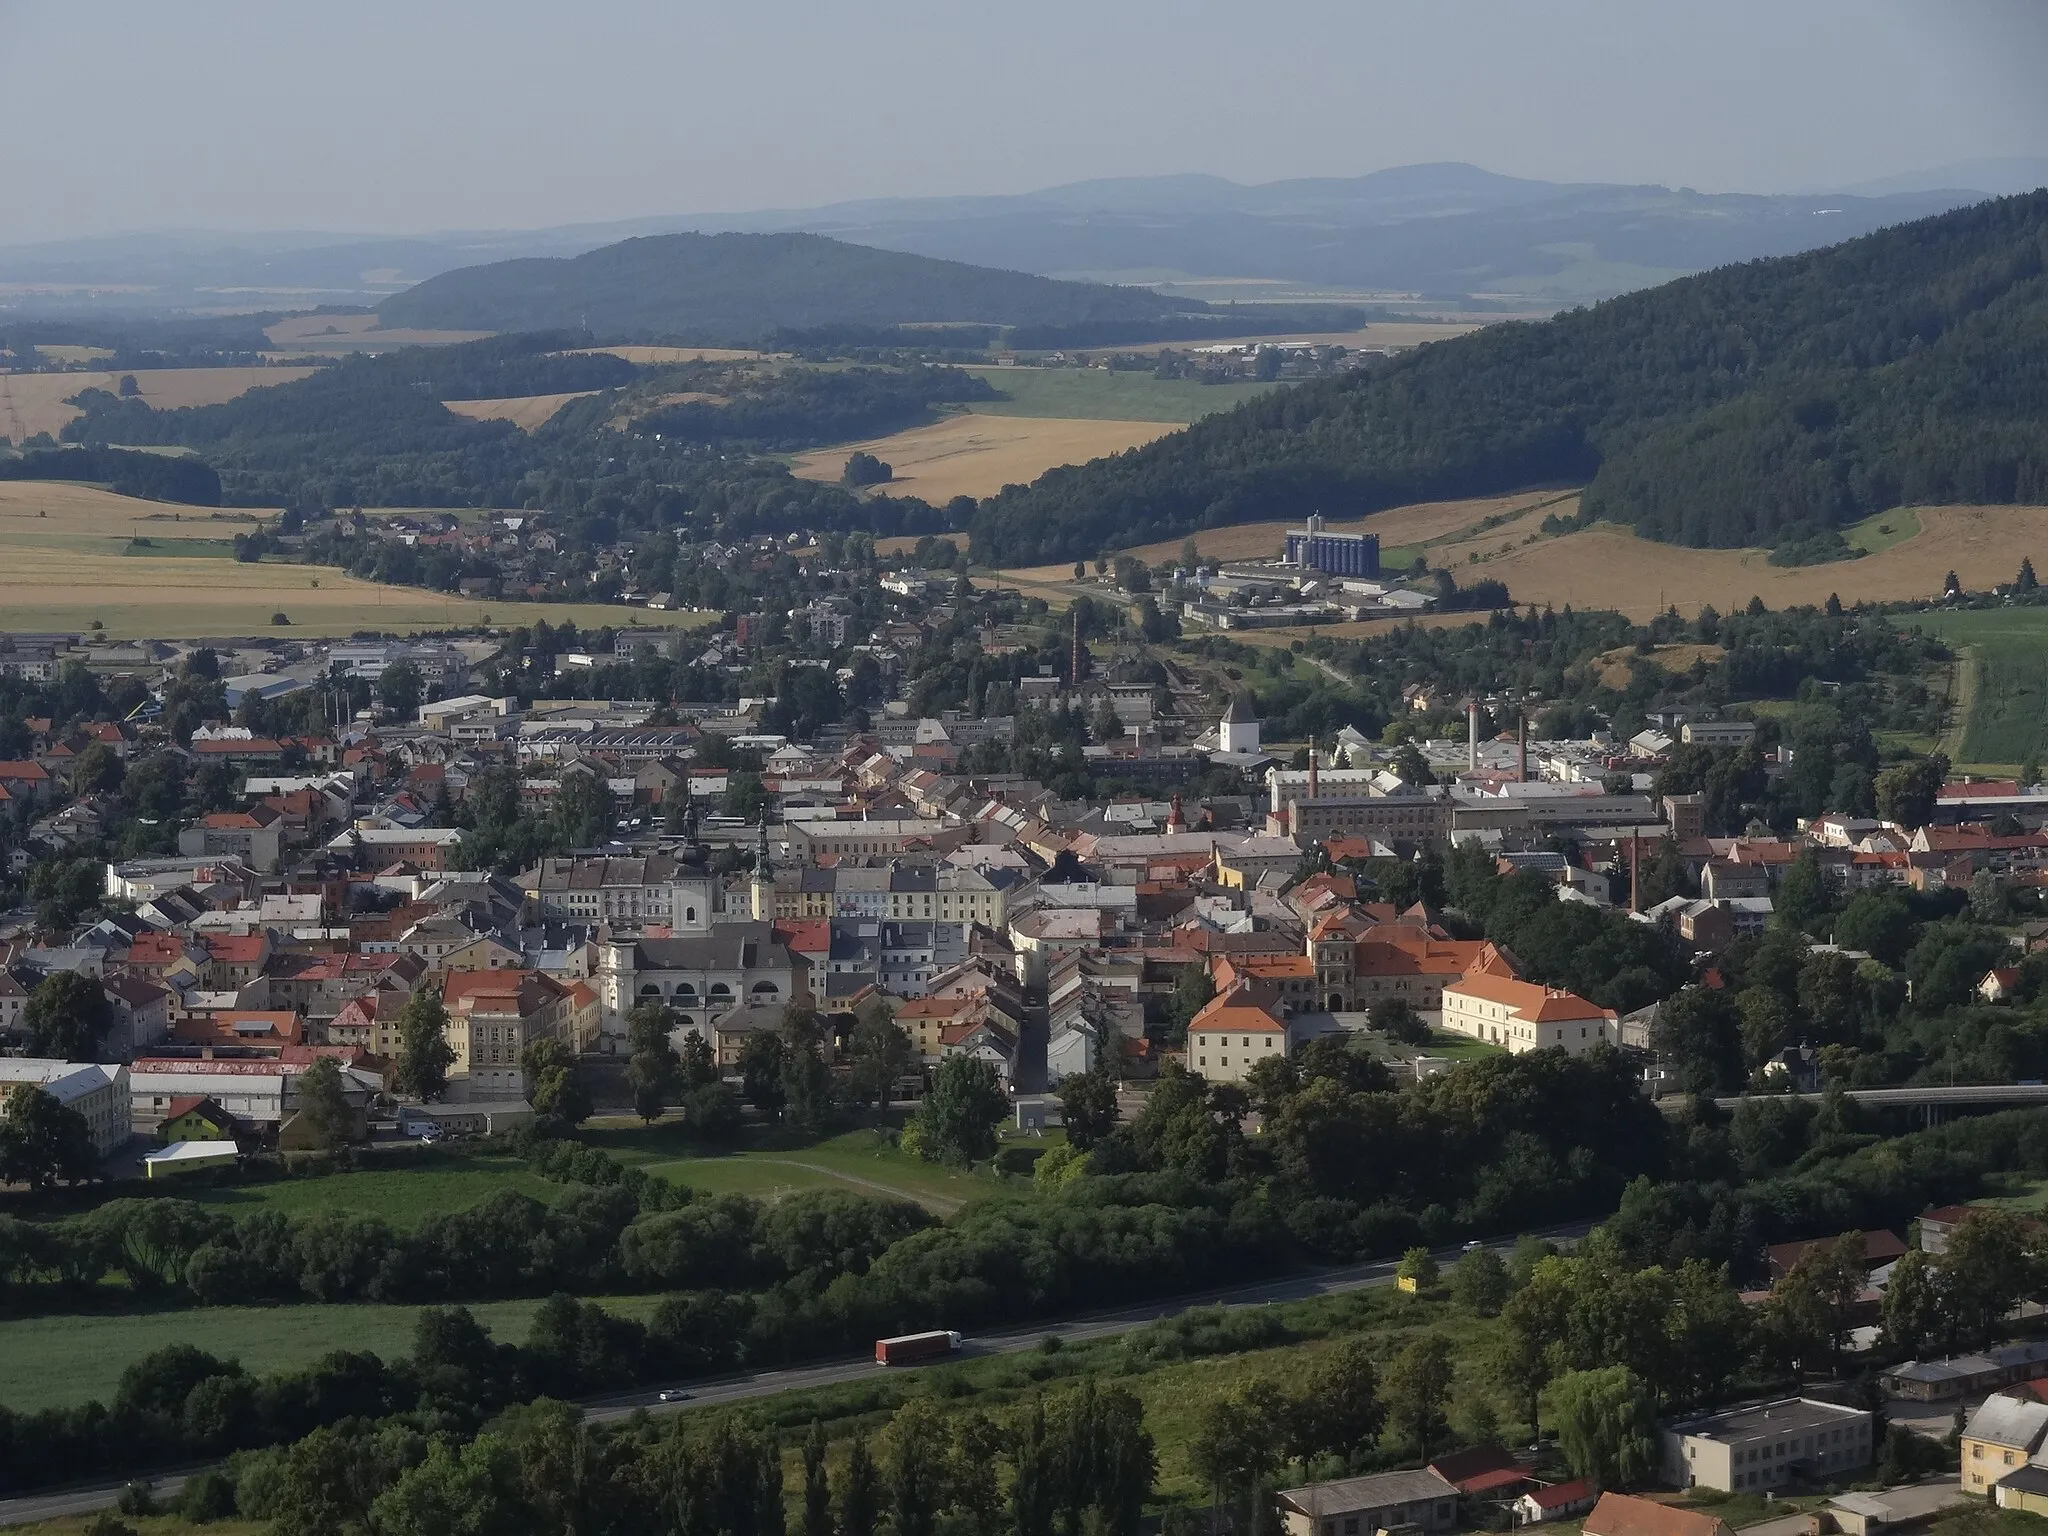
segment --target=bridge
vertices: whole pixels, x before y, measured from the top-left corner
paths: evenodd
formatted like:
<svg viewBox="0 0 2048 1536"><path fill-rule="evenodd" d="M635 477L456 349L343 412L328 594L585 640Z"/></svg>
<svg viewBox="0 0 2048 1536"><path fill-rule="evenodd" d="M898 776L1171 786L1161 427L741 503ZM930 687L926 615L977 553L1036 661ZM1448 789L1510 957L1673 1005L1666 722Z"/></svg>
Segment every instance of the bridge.
<svg viewBox="0 0 2048 1536"><path fill-rule="evenodd" d="M2007 1106L2048 1105L2048 1082L2023 1082L2019 1083L1848 1089L1845 1095L1860 1106L1875 1108L1904 1108L1921 1110L1927 1123L1934 1124L1945 1118L1944 1111L1982 1106ZM1721 1109L1732 1110L1745 1102L1791 1099L1818 1104L1825 1096L1820 1092L1789 1094L1755 1094L1719 1097L1714 1101Z"/></svg>

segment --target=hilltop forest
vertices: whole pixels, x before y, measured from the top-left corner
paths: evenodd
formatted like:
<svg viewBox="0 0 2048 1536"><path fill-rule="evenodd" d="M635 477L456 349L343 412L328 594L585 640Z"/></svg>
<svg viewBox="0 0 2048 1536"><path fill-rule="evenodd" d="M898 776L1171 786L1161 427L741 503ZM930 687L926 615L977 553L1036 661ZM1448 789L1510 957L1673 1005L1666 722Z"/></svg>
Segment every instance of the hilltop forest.
<svg viewBox="0 0 2048 1536"><path fill-rule="evenodd" d="M1586 484L1581 516L1629 524L1648 537L1707 547L1777 545L1830 536L1834 527L1901 503L2048 501L2048 190L1928 218L1815 252L1724 268L1537 323L1503 324L1416 350L1375 368L1270 394L1130 453L1052 472L984 502L972 526L976 559L1002 567L1065 559L1235 523L1309 513L1351 517L1414 501L1493 494L1541 483Z"/></svg>

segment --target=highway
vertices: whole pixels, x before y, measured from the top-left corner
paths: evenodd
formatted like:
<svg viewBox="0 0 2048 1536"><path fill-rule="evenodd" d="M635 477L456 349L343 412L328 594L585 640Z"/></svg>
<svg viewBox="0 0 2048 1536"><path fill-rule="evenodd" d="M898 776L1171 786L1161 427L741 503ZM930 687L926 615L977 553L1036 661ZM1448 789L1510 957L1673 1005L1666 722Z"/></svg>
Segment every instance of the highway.
<svg viewBox="0 0 2048 1536"><path fill-rule="evenodd" d="M1052 1319L1028 1328L965 1338L961 1352L945 1360L973 1359L1033 1349L1050 1336L1074 1343L1121 1334L1160 1319L1202 1306L1253 1307L1289 1302L1392 1284L1396 1261L1382 1260L1362 1264L1294 1272L1283 1277L1064 1319ZM689 1382L680 1389L689 1395L672 1403L660 1403L658 1386L589 1399L581 1403L592 1422L616 1420L644 1410L655 1413L719 1406L868 1378L887 1368L907 1373L919 1367L881 1367L865 1354L824 1363ZM15 1525L112 1507L126 1483L118 1481L0 1499L0 1526ZM1564 1244L1585 1236L1593 1223L1581 1222L1541 1230L1530 1235ZM168 1498L196 1466L152 1477L160 1498ZM1459 1248L1439 1250L1438 1261L1447 1266L1462 1254ZM1520 1236L1486 1244L1505 1256Z"/></svg>

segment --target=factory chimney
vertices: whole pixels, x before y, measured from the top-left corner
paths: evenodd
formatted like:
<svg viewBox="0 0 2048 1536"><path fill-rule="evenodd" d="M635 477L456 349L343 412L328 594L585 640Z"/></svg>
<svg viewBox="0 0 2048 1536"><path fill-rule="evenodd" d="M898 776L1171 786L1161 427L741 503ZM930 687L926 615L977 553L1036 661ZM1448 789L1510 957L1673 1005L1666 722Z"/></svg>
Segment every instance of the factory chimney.
<svg viewBox="0 0 2048 1536"><path fill-rule="evenodd" d="M1517 759L1518 763L1518 782L1527 783L1529 779L1528 762L1528 738L1526 714L1518 715Z"/></svg>
<svg viewBox="0 0 2048 1536"><path fill-rule="evenodd" d="M1475 697L1467 701L1468 735L1468 772L1476 772L1478 768L1478 715L1479 707Z"/></svg>
<svg viewBox="0 0 2048 1536"><path fill-rule="evenodd" d="M1631 830L1630 839L1630 912L1635 913L1640 912L1639 887L1639 836Z"/></svg>
<svg viewBox="0 0 2048 1536"><path fill-rule="evenodd" d="M1307 799L1314 800L1319 797L1318 762L1317 750L1311 737L1309 756L1307 790Z"/></svg>
<svg viewBox="0 0 2048 1536"><path fill-rule="evenodd" d="M1070 662L1070 687L1077 690L1082 682L1082 644L1079 632L1079 610L1077 605L1072 614L1072 632Z"/></svg>

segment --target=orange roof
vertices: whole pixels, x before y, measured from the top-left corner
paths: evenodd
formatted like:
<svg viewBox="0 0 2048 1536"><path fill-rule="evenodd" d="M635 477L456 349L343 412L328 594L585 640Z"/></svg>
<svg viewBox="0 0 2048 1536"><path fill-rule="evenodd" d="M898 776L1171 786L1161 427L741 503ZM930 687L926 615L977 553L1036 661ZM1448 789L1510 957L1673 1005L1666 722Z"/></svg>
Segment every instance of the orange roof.
<svg viewBox="0 0 2048 1536"><path fill-rule="evenodd" d="M1254 954L1217 956L1215 963L1219 968L1226 966L1251 979L1262 980L1312 978L1316 975L1314 962L1306 954Z"/></svg>
<svg viewBox="0 0 2048 1536"><path fill-rule="evenodd" d="M977 1006L981 1000L978 995L970 996L925 996L903 1000L894 1007L893 1014L896 1019L937 1018L950 1018L967 1009Z"/></svg>
<svg viewBox="0 0 2048 1536"><path fill-rule="evenodd" d="M452 1012L458 1009L494 1011L505 1009L515 1010L522 1016L564 995L566 990L542 972L523 969L455 969L447 974L443 992L444 1005Z"/></svg>
<svg viewBox="0 0 2048 1536"><path fill-rule="evenodd" d="M1507 1006L1531 1022L1555 1022L1593 1019L1612 1020L1618 1015L1568 991L1503 977L1479 973L1467 975L1445 987L1445 992L1475 997Z"/></svg>
<svg viewBox="0 0 2048 1536"><path fill-rule="evenodd" d="M254 963L262 959L268 944L267 936L263 932L243 935L211 935L205 940L208 956L218 963Z"/></svg>
<svg viewBox="0 0 2048 1536"><path fill-rule="evenodd" d="M40 782L49 779L49 773L38 763L31 761L0 761L0 779Z"/></svg>
<svg viewBox="0 0 2048 1536"><path fill-rule="evenodd" d="M1285 1033L1286 1026L1257 1002L1248 986L1241 985L1233 990L1220 994L1190 1020L1190 1029L1211 1029L1241 1033Z"/></svg>
<svg viewBox="0 0 2048 1536"><path fill-rule="evenodd" d="M1582 1524L1586 1536L1726 1536L1728 1528L1719 1517L1704 1512L1683 1510L1645 1498L1606 1491Z"/></svg>

